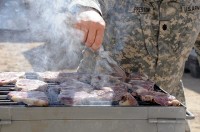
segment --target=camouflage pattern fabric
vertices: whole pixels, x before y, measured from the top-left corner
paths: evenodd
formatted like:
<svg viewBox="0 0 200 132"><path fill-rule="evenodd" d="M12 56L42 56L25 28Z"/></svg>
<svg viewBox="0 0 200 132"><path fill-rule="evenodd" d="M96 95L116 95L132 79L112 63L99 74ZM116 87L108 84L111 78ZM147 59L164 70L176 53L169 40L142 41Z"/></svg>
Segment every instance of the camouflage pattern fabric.
<svg viewBox="0 0 200 132"><path fill-rule="evenodd" d="M151 80L157 83L158 85L171 94L176 96L179 100L184 102L184 94L182 85L180 81L182 77L185 63L193 47L200 30L200 0L98 0L84 0L96 2L96 6L100 5L102 15L106 23L106 29L103 47L106 52L110 52L110 56L128 73L135 72L141 72L147 74ZM87 72L102 71L103 68L96 63L98 57L99 57L98 53L95 53L88 49L86 49L84 53L84 57L79 67L79 72ZM195 47L200 51L200 45ZM107 72L104 68L104 72L107 73Z"/></svg>

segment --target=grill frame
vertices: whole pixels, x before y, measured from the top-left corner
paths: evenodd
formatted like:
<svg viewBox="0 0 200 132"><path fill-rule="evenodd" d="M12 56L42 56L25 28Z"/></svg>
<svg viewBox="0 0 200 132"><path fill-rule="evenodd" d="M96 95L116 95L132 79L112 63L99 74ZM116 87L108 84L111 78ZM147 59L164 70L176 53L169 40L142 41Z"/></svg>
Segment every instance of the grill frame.
<svg viewBox="0 0 200 132"><path fill-rule="evenodd" d="M0 131L3 132L21 132L22 130L26 130L26 132L54 132L58 130L61 132L80 132L84 131L91 132L114 132L112 131L119 132L123 131L132 132L156 131L159 132L185 132L185 121L187 117L186 115L187 111L185 106L183 105L179 107L153 106L122 107L118 106L75 106L71 107L62 105L57 105L50 107L28 107L25 105L20 103L14 104L11 103L10 105L0 105L0 122L1 126ZM3 93L2 98L5 97L1 102L13 102L5 98L7 92L13 91L13 84L9 84L2 88ZM31 79L36 79L36 76L33 74L26 74L26 78ZM56 83L52 83L48 82L50 87L52 86L59 85ZM158 88L155 84L155 88L158 90L163 90Z"/></svg>

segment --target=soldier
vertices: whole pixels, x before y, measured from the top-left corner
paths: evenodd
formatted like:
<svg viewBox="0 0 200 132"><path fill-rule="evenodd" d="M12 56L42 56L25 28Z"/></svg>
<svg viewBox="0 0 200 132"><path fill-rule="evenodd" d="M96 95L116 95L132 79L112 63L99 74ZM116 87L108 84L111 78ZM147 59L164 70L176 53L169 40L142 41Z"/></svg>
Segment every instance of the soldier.
<svg viewBox="0 0 200 132"><path fill-rule="evenodd" d="M185 62L187 59L192 48L195 47L198 53L200 53L200 45L194 45L196 39L200 30L200 0L74 0L71 4L72 9L78 9L79 20L76 25L77 28L83 31L85 36L84 39L85 44L88 48L84 52L83 59L79 67L79 72L93 72L100 69L100 71L109 72L102 68L96 65L96 60L99 56L97 52L92 52L98 50L102 44L104 49L122 68L122 69L128 73L135 72L142 72L148 75L150 79L157 83L161 87L168 92L178 98L181 102L185 102L183 87L181 80L183 74ZM104 27L106 22L106 28Z"/></svg>

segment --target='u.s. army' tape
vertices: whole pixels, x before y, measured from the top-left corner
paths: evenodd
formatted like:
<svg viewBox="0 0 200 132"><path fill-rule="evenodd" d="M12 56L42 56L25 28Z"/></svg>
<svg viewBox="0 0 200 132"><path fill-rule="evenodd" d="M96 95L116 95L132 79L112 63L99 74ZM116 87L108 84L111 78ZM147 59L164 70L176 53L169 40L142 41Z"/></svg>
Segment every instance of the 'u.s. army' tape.
<svg viewBox="0 0 200 132"><path fill-rule="evenodd" d="M199 12L200 10L200 5L197 5L185 6L186 5L182 6L182 11L185 12Z"/></svg>

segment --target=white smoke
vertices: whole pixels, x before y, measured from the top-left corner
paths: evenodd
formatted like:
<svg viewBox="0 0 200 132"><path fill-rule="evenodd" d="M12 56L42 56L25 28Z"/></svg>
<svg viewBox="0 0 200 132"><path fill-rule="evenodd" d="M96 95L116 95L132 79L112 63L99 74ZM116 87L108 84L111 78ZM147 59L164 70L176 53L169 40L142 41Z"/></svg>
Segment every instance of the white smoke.
<svg viewBox="0 0 200 132"><path fill-rule="evenodd" d="M45 55L44 57L40 57L41 53L38 53L36 58L40 59L39 60L39 65L37 69L35 69L40 71L43 70L63 70L69 68L76 68L76 65L79 63L81 54L81 48L82 48L81 44L82 36L81 32L73 28L76 18L73 14L70 13L68 8L70 0L28 0L27 2L29 3L30 9L30 21L31 19L30 30L31 34L37 39L46 41L46 45L44 47L45 50L43 51ZM41 66L41 58L43 63L44 62L43 66Z"/></svg>
<svg viewBox="0 0 200 132"><path fill-rule="evenodd" d="M81 50L83 47L81 43L82 37L83 36L81 32L73 28L76 18L73 14L70 13L68 7L71 0L13 0L5 1L3 0L2 2L4 5L0 7L0 29L25 30L28 35L22 36L21 37L25 38L31 42L44 42L44 45L30 50L24 53L25 58L29 61L32 66L34 71L53 71L69 69L75 69L80 60L81 56ZM0 3L1 6L1 0Z"/></svg>

